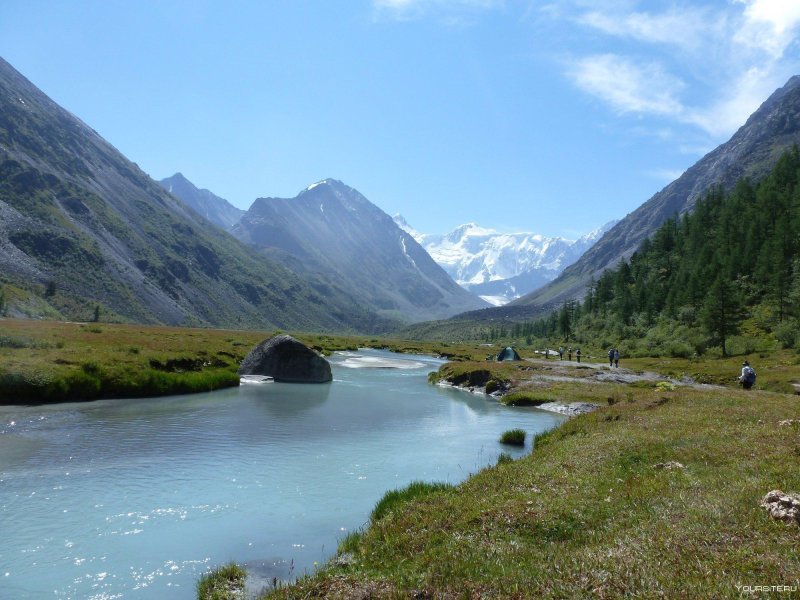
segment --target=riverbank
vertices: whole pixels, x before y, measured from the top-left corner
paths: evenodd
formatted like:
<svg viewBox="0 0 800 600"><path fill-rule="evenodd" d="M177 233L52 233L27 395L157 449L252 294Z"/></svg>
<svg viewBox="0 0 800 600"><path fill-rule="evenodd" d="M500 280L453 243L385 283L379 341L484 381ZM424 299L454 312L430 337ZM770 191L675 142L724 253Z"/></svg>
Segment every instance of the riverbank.
<svg viewBox="0 0 800 600"><path fill-rule="evenodd" d="M773 520L759 503L773 489L800 491L800 404L794 395L646 381L626 383L594 381L575 365L572 372L576 381L549 381L537 389L543 396L592 399L601 409L575 417L554 430L537 437L532 455L484 470L451 490L442 490L400 506L341 542L338 556L316 574L267 597L414 597L437 598L486 597L693 597L704 598L737 597L746 585L800 586L800 558L795 551L799 527ZM535 365L521 365L531 378L511 377L535 393Z"/></svg>
<svg viewBox="0 0 800 600"><path fill-rule="evenodd" d="M40 404L113 398L149 397L209 391L239 385L237 370L240 362L253 346L278 332L206 329L119 324L0 319L0 404ZM295 337L324 355L339 350L354 350L361 346L384 347L398 352L443 355L453 358L473 357L477 350L471 346L433 343L405 342L376 338L294 333Z"/></svg>

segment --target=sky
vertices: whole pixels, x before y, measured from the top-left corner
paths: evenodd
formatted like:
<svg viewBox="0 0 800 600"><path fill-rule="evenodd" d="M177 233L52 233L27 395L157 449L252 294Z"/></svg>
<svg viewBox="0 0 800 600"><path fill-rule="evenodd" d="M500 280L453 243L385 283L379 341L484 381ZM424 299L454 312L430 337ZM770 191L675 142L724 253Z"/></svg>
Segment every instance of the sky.
<svg viewBox="0 0 800 600"><path fill-rule="evenodd" d="M257 197L292 197L312 183L325 178L340 179L390 214L400 213L420 233L445 233L468 221L505 232L524 231L573 239L611 220L623 218L736 131L773 91L800 72L800 0L637 1L633 0L230 0L225 2L206 0L1 0L0 5L0 55L49 96L93 128L156 180L178 173L245 210Z"/></svg>

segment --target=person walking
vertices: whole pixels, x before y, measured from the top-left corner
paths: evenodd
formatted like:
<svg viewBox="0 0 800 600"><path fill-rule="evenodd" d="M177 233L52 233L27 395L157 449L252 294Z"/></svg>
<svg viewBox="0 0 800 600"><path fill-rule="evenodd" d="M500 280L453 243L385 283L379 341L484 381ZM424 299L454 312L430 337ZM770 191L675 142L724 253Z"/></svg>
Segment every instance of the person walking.
<svg viewBox="0 0 800 600"><path fill-rule="evenodd" d="M560 346L558 351L559 353L559 360L563 360L563 355L564 351L563 346Z"/></svg>
<svg viewBox="0 0 800 600"><path fill-rule="evenodd" d="M578 363L582 362L581 361L581 351L579 347L576 351L576 358Z"/></svg>
<svg viewBox="0 0 800 600"><path fill-rule="evenodd" d="M613 367L614 353L614 349L613 347L608 349L609 367Z"/></svg>
<svg viewBox="0 0 800 600"><path fill-rule="evenodd" d="M614 359L615 367L618 368L619 366L620 353L618 349L614 348Z"/></svg>
<svg viewBox="0 0 800 600"><path fill-rule="evenodd" d="M756 373L747 360L745 360L742 365L742 369L741 374L738 378L738 380L741 384L743 389L748 390L752 388L755 383L756 379Z"/></svg>
<svg viewBox="0 0 800 600"><path fill-rule="evenodd" d="M571 361L572 361L572 347L568 348L568 360Z"/></svg>

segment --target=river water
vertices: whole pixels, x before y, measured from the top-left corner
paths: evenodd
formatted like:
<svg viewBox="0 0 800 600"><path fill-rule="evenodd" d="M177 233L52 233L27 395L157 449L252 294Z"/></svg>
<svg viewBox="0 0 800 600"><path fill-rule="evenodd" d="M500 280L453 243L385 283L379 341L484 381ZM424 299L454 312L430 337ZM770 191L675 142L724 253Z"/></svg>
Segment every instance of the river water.
<svg viewBox="0 0 800 600"><path fill-rule="evenodd" d="M250 384L210 393L153 399L113 400L39 407L0 406L0 599L76 598L80 600L194 598L197 578L212 567L235 560L248 566L250 588L266 585L274 578L292 579L331 557L341 536L366 524L372 508L385 492L418 480L457 483L496 460L503 450L517 457L530 451L530 435L558 424L564 417L534 409L504 407L491 398L427 384L426 375L442 363L437 359L365 350L332 356L334 382L328 385ZM525 450L510 449L497 442L502 431L522 427L529 433Z"/></svg>

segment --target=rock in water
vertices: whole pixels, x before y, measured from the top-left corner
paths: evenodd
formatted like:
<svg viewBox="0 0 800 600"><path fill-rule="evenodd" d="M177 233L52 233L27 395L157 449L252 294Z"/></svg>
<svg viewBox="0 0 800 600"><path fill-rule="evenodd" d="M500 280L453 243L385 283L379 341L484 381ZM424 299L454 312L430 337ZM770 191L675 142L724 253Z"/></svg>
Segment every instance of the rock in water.
<svg viewBox="0 0 800 600"><path fill-rule="evenodd" d="M332 381L331 367L327 360L297 340L288 335L278 335L262 342L250 351L242 363L238 371L238 375L261 375L273 377L276 382L304 383L324 383Z"/></svg>

